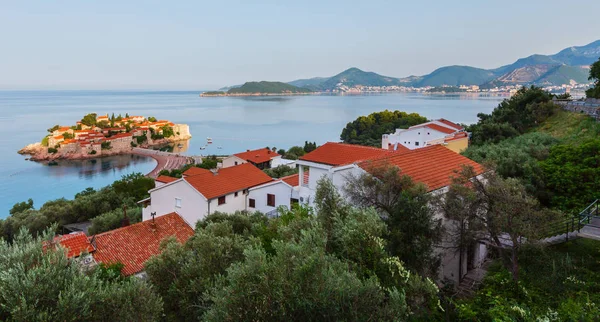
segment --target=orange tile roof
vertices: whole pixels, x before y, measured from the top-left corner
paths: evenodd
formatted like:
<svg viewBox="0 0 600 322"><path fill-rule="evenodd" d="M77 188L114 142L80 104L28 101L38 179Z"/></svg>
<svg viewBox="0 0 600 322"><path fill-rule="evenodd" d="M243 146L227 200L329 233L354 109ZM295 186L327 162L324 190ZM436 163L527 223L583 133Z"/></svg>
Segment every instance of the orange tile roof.
<svg viewBox="0 0 600 322"><path fill-rule="evenodd" d="M66 249L67 258L77 257L86 252L90 253L94 251L94 247L92 245L89 241L87 236L82 232L78 232L76 233L59 236L54 237L53 243L58 243ZM44 242L43 248L46 249L52 245L48 242Z"/></svg>
<svg viewBox="0 0 600 322"><path fill-rule="evenodd" d="M454 134L454 136L447 138L444 139L444 142L452 141L454 140L463 139L468 137L468 134L465 132L461 132Z"/></svg>
<svg viewBox="0 0 600 322"><path fill-rule="evenodd" d="M279 154L270 150L266 148L254 150L249 150L245 152L233 154L239 158L251 162L256 163L256 164L270 161L274 157L280 156Z"/></svg>
<svg viewBox="0 0 600 322"><path fill-rule="evenodd" d="M110 137L106 138L106 140L114 140L123 138L127 138L127 137L131 138L133 135L130 133L118 133L120 134L116 134Z"/></svg>
<svg viewBox="0 0 600 322"><path fill-rule="evenodd" d="M390 155L373 161L360 162L359 166L369 172L370 167L388 164L397 166L401 169L401 173L410 176L414 181L423 183L428 187L428 191L433 191L451 184L451 177L457 175L455 171L460 171L462 165L467 165L472 166L477 174L483 173L485 167L471 160L440 145L435 145L413 150L408 152L396 153Z"/></svg>
<svg viewBox="0 0 600 322"><path fill-rule="evenodd" d="M59 139L64 139L64 136L62 135L57 135L59 136L54 136L53 138L58 140Z"/></svg>
<svg viewBox="0 0 600 322"><path fill-rule="evenodd" d="M372 147L339 143L328 142L300 158L301 160L335 166L349 164L360 161L371 160L393 152L383 149Z"/></svg>
<svg viewBox="0 0 600 322"><path fill-rule="evenodd" d="M154 180L162 183L169 183L178 180L178 178L170 177L171 176L160 175L162 176L159 176Z"/></svg>
<svg viewBox="0 0 600 322"><path fill-rule="evenodd" d="M208 200L231 193L239 191L265 183L273 181L273 179L250 163L246 163L241 165L220 169L216 175L211 172L187 177L183 178L203 195Z"/></svg>
<svg viewBox="0 0 600 322"><path fill-rule="evenodd" d="M280 178L281 181L283 181L293 187L299 186L299 174L294 174L292 175Z"/></svg>
<svg viewBox="0 0 600 322"><path fill-rule="evenodd" d="M443 119L438 119L437 121L445 124L454 128L458 130L463 130L465 129L461 126L455 123L442 118Z"/></svg>
<svg viewBox="0 0 600 322"><path fill-rule="evenodd" d="M114 263L119 262L125 265L122 272L125 275L131 275L143 271L145 262L151 257L160 253L159 246L161 241L170 236L174 236L182 244L194 234L193 229L176 213L172 213L155 218L154 224L152 220L145 221L121 228L99 234L92 238L96 247L96 251L92 255L97 262L106 263Z"/></svg>
<svg viewBox="0 0 600 322"><path fill-rule="evenodd" d="M390 150L398 152L405 152L410 151L410 149L399 143L395 144L388 143L388 150ZM394 149L395 146L395 151Z"/></svg>
<svg viewBox="0 0 600 322"><path fill-rule="evenodd" d="M183 171L183 175L188 176L192 176L209 173L213 173L211 171L203 168L196 167L192 167L190 168L184 172Z"/></svg>
<svg viewBox="0 0 600 322"><path fill-rule="evenodd" d="M446 134L450 134L455 132L459 130L454 130L449 128L432 123L426 123L428 124L419 125L409 128L411 129L422 128L426 127L432 129Z"/></svg>

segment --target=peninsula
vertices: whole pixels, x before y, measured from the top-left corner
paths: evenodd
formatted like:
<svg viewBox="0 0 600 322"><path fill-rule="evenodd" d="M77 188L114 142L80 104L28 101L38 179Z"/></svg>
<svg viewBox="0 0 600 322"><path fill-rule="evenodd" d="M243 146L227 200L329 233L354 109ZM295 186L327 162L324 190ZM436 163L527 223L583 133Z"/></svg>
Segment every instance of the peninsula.
<svg viewBox="0 0 600 322"><path fill-rule="evenodd" d="M158 120L154 117L132 116L99 115L92 113L85 116L73 126L64 126L56 125L48 129L49 134L38 143L30 144L17 152L21 154L30 155L32 161L52 161L62 159L84 159L123 154L134 154L134 148L148 148L190 139L191 137L188 124L175 124L167 120Z"/></svg>
<svg viewBox="0 0 600 322"><path fill-rule="evenodd" d="M310 94L314 92L313 90L281 82L259 81L261 82L247 82L242 86L229 89L227 92L223 91L211 91L200 94L201 97L230 96L258 96L281 95L295 95Z"/></svg>

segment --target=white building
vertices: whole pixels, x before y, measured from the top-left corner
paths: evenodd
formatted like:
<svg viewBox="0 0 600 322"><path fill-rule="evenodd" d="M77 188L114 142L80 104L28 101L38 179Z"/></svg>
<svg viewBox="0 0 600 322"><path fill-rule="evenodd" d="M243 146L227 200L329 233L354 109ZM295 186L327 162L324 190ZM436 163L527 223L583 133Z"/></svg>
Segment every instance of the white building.
<svg viewBox="0 0 600 322"><path fill-rule="evenodd" d="M464 133L464 128L452 122L442 119L441 119L413 126L406 129L397 129L393 134L384 134L382 137L382 148L395 150L402 149L403 147L411 150L437 144L445 141L443 140L454 138L461 133ZM466 135L464 135L466 145L464 148L468 147L468 139Z"/></svg>
<svg viewBox="0 0 600 322"><path fill-rule="evenodd" d="M254 150L248 150L245 152L235 154L223 159L222 164L222 168L226 168L231 167L242 164L249 163L253 164L260 169L265 169L273 167L272 164L276 160L281 159L281 155L271 150L266 148Z"/></svg>
<svg viewBox="0 0 600 322"><path fill-rule="evenodd" d="M183 178L174 180L161 177L157 178L156 187L150 191L150 198L140 201L144 205L143 214L143 221L151 219L153 213L158 216L174 212L178 213L191 227L195 227L196 222L215 212L231 213L242 210L253 211L258 211L268 214L274 214L278 206L291 207L294 188L284 180L271 178L252 164L248 163L212 171L194 167L184 173Z"/></svg>
<svg viewBox="0 0 600 322"><path fill-rule="evenodd" d="M465 165L472 166L478 175L484 172L483 166L440 145L435 145L420 149L395 151L363 146L335 143L327 143L300 158L297 162L299 166L299 199L301 203L313 206L318 182L323 177L330 179L342 195L349 175L358 175L369 172L375 164L399 166L402 174L408 175L415 181L426 185L429 193L436 194L445 193L451 183L451 178ZM439 275L440 280L448 279L458 283L459 279L459 257L456 253L443 250L441 246L438 251L442 256L442 267ZM464 255L463 267L462 272L467 273L467 263L471 263L475 267L481 264L486 254L486 249L484 245L477 245L473 251ZM437 217L448 227L448 221L439 213Z"/></svg>

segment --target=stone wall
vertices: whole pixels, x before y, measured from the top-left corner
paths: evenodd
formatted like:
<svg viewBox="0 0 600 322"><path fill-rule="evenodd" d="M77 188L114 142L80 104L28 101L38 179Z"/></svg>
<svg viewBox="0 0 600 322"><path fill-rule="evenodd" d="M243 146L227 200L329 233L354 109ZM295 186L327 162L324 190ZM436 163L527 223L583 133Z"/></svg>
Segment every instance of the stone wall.
<svg viewBox="0 0 600 322"><path fill-rule="evenodd" d="M585 100L580 100L576 101L568 100L553 100L554 103L560 106L564 109L568 111L579 113L583 113L595 118L596 120L600 119L600 99L587 99Z"/></svg>

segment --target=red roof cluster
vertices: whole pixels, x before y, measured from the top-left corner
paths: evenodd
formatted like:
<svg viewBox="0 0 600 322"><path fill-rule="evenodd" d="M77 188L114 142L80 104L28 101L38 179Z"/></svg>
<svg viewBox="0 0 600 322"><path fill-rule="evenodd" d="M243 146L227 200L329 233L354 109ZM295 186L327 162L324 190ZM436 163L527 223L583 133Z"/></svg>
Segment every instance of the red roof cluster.
<svg viewBox="0 0 600 322"><path fill-rule="evenodd" d="M253 187L268 182L273 181L273 179L250 163L246 163L241 165L219 169L217 173L210 172L191 176L187 176L183 179L189 183L206 198L210 200L214 198Z"/></svg>
<svg viewBox="0 0 600 322"><path fill-rule="evenodd" d="M108 140L113 140L125 138L131 138L133 135L130 133L119 133L105 139Z"/></svg>
<svg viewBox="0 0 600 322"><path fill-rule="evenodd" d="M299 174L292 174L294 175L286 176L279 179L293 187L299 186Z"/></svg>
<svg viewBox="0 0 600 322"><path fill-rule="evenodd" d="M316 149L300 158L300 160L313 162L335 166L344 165L366 160L370 160L387 155L393 152L388 150L372 147L339 143L328 142Z"/></svg>
<svg viewBox="0 0 600 322"><path fill-rule="evenodd" d="M43 248L46 249L52 245L57 243L64 247L66 251L67 258L77 257L85 252L90 253L94 251L94 247L92 245L89 241L87 236L82 232L79 232L55 237L52 242L53 243L47 242L43 243Z"/></svg>
<svg viewBox="0 0 600 322"><path fill-rule="evenodd" d="M233 154L241 159L257 164L270 161L274 157L280 156L279 154L270 150L266 148L254 150L249 150L245 152Z"/></svg>
<svg viewBox="0 0 600 322"><path fill-rule="evenodd" d="M93 254L94 259L98 262L107 263L114 263L119 262L125 265L122 272L125 275L131 275L143 271L145 262L151 257L160 253L159 246L164 239L173 236L181 243L186 242L194 233L193 229L176 213L173 213L157 217L153 220L145 221L107 232L91 237L95 244L96 250Z"/></svg>
<svg viewBox="0 0 600 322"><path fill-rule="evenodd" d="M436 145L404 152L395 153L387 156L373 160L360 163L359 166L367 171L373 167L387 164L396 166L400 168L402 174L410 176L414 181L423 183L428 187L428 191L432 191L450 185L452 177L461 169L463 165L470 166L474 168L476 174L481 174L484 170L483 166L475 162L440 145Z"/></svg>

